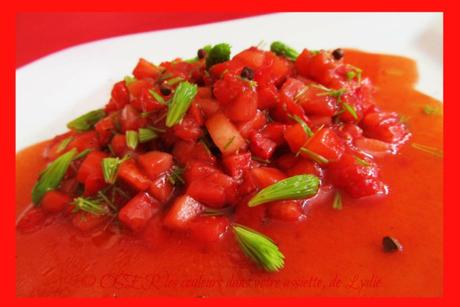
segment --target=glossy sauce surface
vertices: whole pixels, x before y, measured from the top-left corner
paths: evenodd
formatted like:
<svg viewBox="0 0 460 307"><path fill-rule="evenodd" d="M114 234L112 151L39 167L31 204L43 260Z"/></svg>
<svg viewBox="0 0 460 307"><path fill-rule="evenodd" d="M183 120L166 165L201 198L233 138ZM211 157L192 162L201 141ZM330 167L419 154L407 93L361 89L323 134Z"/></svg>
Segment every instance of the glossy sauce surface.
<svg viewBox="0 0 460 307"><path fill-rule="evenodd" d="M364 199L356 200L344 197L342 210L332 209L333 193L322 193L310 202L306 220L297 224L269 221L257 229L273 237L286 257L286 267L278 273L266 273L257 268L243 255L230 234L219 244L209 247L201 246L183 236L172 233L165 236L158 236L154 226L147 228L142 235L134 237L114 226L95 234L87 235L75 230L69 221L60 216L52 217L47 226L33 233L17 233L16 287L18 296L93 296L97 297L156 296L356 296L442 296L442 186L442 159L414 148L409 143L416 143L442 149L443 116L425 115L422 110L425 105L436 106L439 102L414 90L413 86L417 79L416 66L413 61L401 57L371 54L348 50L345 58L347 62L363 69L364 75L370 77L377 89L375 99L382 109L397 112L406 118L412 137L398 155L376 159L381 168L382 178L390 187L390 194L384 199ZM31 189L46 162L40 156L47 142L30 147L16 155L16 179L17 217L29 206ZM404 246L403 253L383 253L381 239L387 235L396 237Z"/></svg>

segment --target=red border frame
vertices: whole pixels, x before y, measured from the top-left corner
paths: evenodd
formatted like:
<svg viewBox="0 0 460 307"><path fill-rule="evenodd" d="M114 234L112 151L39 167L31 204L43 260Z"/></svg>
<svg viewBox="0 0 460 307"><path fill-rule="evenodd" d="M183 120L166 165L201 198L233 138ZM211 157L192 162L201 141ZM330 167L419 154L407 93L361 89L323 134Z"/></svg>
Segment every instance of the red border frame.
<svg viewBox="0 0 460 307"><path fill-rule="evenodd" d="M455 232L456 220L460 214L459 205L455 201L454 185L460 172L458 164L454 160L455 150L458 146L458 125L459 103L453 83L459 68L458 61L454 61L455 53L455 29L458 28L459 13L453 1L412 1L390 0L382 2L361 0L352 3L345 1L290 1L284 3L285 7L281 7L263 0L263 7L255 1L231 1L231 7L219 1L208 3L204 1L190 1L183 3L168 1L157 2L138 0L135 6L128 8L132 11L143 11L148 10L193 12L198 10L215 11L235 11L258 12L263 8L265 12L270 11L325 11L332 9L336 11L433 11L444 12L444 55L445 59L444 78L445 122L444 130L445 146L444 164L450 166L444 168L444 255L445 259L444 280L444 295L439 298L334 298L268 299L238 298L238 304L249 305L260 303L266 305L303 304L346 305L355 306L380 305L405 306L413 304L417 306L449 305L458 300L457 288L460 283L458 280L460 256L457 236ZM15 199L14 190L15 180L11 179L15 174L15 110L14 106L15 88L14 74L15 70L15 16L18 11L121 11L126 8L127 1L80 1L79 5L49 0L32 2L28 0L13 4L1 12L0 27L2 33L1 79L2 86L0 108L0 134L1 169L8 174L1 179L2 211L0 225L2 249L0 257L3 268L1 293L2 301L8 305L29 306L81 306L81 304L112 304L116 306L131 304L150 306L156 304L181 305L185 303L192 306L204 303L213 304L234 304L233 299L228 298L208 299L171 299L161 298L127 299L20 299L15 297L15 239L14 210Z"/></svg>

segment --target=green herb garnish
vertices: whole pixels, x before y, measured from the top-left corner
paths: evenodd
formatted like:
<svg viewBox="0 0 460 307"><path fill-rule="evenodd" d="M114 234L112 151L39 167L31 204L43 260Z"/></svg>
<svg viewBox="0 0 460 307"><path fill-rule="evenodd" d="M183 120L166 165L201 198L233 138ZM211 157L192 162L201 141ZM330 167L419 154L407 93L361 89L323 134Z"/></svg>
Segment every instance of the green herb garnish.
<svg viewBox="0 0 460 307"><path fill-rule="evenodd" d="M240 247L245 255L254 262L268 272L274 272L278 271L284 267L284 256L272 239L267 236L247 227L240 225L233 225L232 228Z"/></svg>
<svg viewBox="0 0 460 307"><path fill-rule="evenodd" d="M305 154L311 159L316 162L321 164L325 164L329 163L329 160L324 157L323 156L312 151L304 147L302 147L299 149L299 153L301 153Z"/></svg>
<svg viewBox="0 0 460 307"><path fill-rule="evenodd" d="M85 157L93 150L88 148L84 150L77 154L73 159L73 160L77 160Z"/></svg>
<svg viewBox="0 0 460 307"><path fill-rule="evenodd" d="M217 64L228 61L230 58L231 51L231 47L229 44L225 43L222 43L215 45L207 51L206 63L206 67L209 68L214 65Z"/></svg>
<svg viewBox="0 0 460 307"><path fill-rule="evenodd" d="M320 89L324 91L323 93L318 93L317 96L330 96L336 98L339 103L341 102L341 96L347 92L348 91L344 88L338 89L339 90L330 89L320 84L312 84L313 87Z"/></svg>
<svg viewBox="0 0 460 307"><path fill-rule="evenodd" d="M108 211L107 207L103 205L104 201L102 199L98 198L91 198L77 197L72 203L73 206L74 204L74 212L82 211L96 215L103 215L108 213Z"/></svg>
<svg viewBox="0 0 460 307"><path fill-rule="evenodd" d="M271 44L270 49L273 52L278 55L283 56L293 61L295 61L299 55L298 51L279 41L276 41Z"/></svg>
<svg viewBox="0 0 460 307"><path fill-rule="evenodd" d="M313 132L303 119L301 118L297 115L289 115L287 116L294 120L301 126L305 133L308 137L312 137L314 134Z"/></svg>
<svg viewBox="0 0 460 307"><path fill-rule="evenodd" d="M131 76L125 76L124 79L126 85L129 85L138 80L135 77Z"/></svg>
<svg viewBox="0 0 460 307"><path fill-rule="evenodd" d="M49 164L45 170L41 173L38 180L34 186L32 192L32 202L38 206L45 193L49 191L57 188L64 177L74 157L77 153L77 150L75 148L62 155Z"/></svg>
<svg viewBox="0 0 460 307"><path fill-rule="evenodd" d="M366 167L370 167L371 165L371 163L355 155L353 156L356 162L360 165Z"/></svg>
<svg viewBox="0 0 460 307"><path fill-rule="evenodd" d="M344 109L345 110L352 115L355 120L358 120L358 116L354 107L354 106L351 105L345 102L343 102L342 105Z"/></svg>
<svg viewBox="0 0 460 307"><path fill-rule="evenodd" d="M265 203L278 200L303 199L316 194L320 183L318 177L311 175L295 175L297 176L290 177L277 182L259 191L248 203L249 208Z"/></svg>
<svg viewBox="0 0 460 307"><path fill-rule="evenodd" d="M153 89L149 89L148 91L151 96L159 103L165 105L167 104L163 97L154 90Z"/></svg>
<svg viewBox="0 0 460 307"><path fill-rule="evenodd" d="M105 111L101 109L92 111L80 116L73 120L68 123L67 126L70 129L72 129L80 132L85 131L87 131L93 128L96 123L101 119L105 117L106 115Z"/></svg>
<svg viewBox="0 0 460 307"><path fill-rule="evenodd" d="M426 153L430 154L439 158L443 158L443 151L437 148L421 144L415 143L411 143L411 146L416 149Z"/></svg>
<svg viewBox="0 0 460 307"><path fill-rule="evenodd" d="M222 149L226 150L233 142L235 138L235 136L232 136L227 142L224 146L224 148Z"/></svg>
<svg viewBox="0 0 460 307"><path fill-rule="evenodd" d="M166 119L166 126L170 128L176 124L180 123L185 115L189 107L197 92L197 86L186 81L181 83L180 83L175 92L169 107Z"/></svg>
<svg viewBox="0 0 460 307"><path fill-rule="evenodd" d="M121 159L117 157L112 157L104 158L101 163L102 168L105 182L109 184L114 184L116 180L118 172L119 166L130 157L126 156Z"/></svg>
<svg viewBox="0 0 460 307"><path fill-rule="evenodd" d="M358 82L361 82L362 76L362 70L359 68L352 66L352 70L348 71L346 74L347 79L350 80L354 79L356 77Z"/></svg>
<svg viewBox="0 0 460 307"><path fill-rule="evenodd" d="M336 192L335 196L334 197L332 208L337 210L341 210L343 207L342 201L342 197L340 192Z"/></svg>
<svg viewBox="0 0 460 307"><path fill-rule="evenodd" d="M176 166L174 166L168 177L168 181L173 185L185 184L185 182L182 176L185 170L186 169Z"/></svg>
<svg viewBox="0 0 460 307"><path fill-rule="evenodd" d="M75 139L74 138L73 136L69 136L61 141L58 145L56 149L56 153L60 153L64 151L70 143L71 142Z"/></svg>
<svg viewBox="0 0 460 307"><path fill-rule="evenodd" d="M133 149L131 150L135 150L137 147L139 140L138 136L138 132L137 132L133 130L129 130L127 131L126 132L126 143L127 147Z"/></svg>
<svg viewBox="0 0 460 307"><path fill-rule="evenodd" d="M175 85L185 80L181 77L177 76L177 77L172 78L166 81L167 84L171 86Z"/></svg>
<svg viewBox="0 0 460 307"><path fill-rule="evenodd" d="M423 108L423 113L427 115L430 115L439 116L443 114L443 111L441 107L437 106L425 105Z"/></svg>
<svg viewBox="0 0 460 307"><path fill-rule="evenodd" d="M138 130L138 134L139 142L141 143L145 143L150 141L158 137L157 133L152 129L148 128L141 128Z"/></svg>

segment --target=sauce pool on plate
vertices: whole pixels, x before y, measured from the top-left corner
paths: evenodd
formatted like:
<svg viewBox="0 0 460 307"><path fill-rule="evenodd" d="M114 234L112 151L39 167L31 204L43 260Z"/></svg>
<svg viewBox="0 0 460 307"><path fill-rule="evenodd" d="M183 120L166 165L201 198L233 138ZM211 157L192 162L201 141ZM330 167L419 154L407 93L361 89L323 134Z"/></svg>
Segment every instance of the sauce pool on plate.
<svg viewBox="0 0 460 307"><path fill-rule="evenodd" d="M398 154L381 154L381 149L354 141L374 155L354 158L356 163L378 165L379 173L370 189L367 185L357 188L334 178L341 177L314 154L320 147L307 144L305 154L294 158L318 165L309 173L322 179L318 191L299 200L283 200L256 205L251 212L264 210L264 219L252 213L250 219L231 205L228 196L222 200L217 191L211 196L200 191L218 190L210 180L207 184L188 183L185 195L178 180L188 180L187 174L172 173L168 155L146 151L134 157L139 164L150 163L146 176L153 179L156 170L166 165L172 185L177 185L163 206L158 190L139 192L125 182L130 200L116 215L92 215L82 209L113 210L97 204L88 209L85 196L98 181L85 181L79 188L80 202L61 210L59 204L69 202L65 196L48 192L41 196L40 203L50 210L60 211L52 214L33 209L31 193L40 173L50 161L50 149L56 148L53 140L34 145L18 153L16 159L16 187L18 231L16 237L16 294L21 297L103 297L182 296L202 297L217 296L440 296L442 292L442 150L443 145L441 103L413 89L417 79L416 66L412 60L395 56L371 54L353 50L333 51L328 55L350 67L359 68L351 78L358 78L358 72L373 82L375 104L385 111L397 112L410 135L392 150ZM222 159L233 154L234 148L241 147L237 154L248 152L258 157L250 169L259 181L259 186L246 197L246 203L265 186L269 187L286 177L293 178L292 165L286 168L263 160L280 159L275 152L272 157L263 145L243 149L246 138L250 144L264 144L254 136L246 136L243 124L226 142L217 136L230 133L214 128L213 119L218 126L242 121L246 115L231 109L207 117L206 125ZM241 250L231 229L236 222L264 234L274 241L284 257L283 267L270 270L256 263ZM309 105L305 121L274 118L271 122L300 127L299 131L308 135L302 124L312 128L313 138L330 127L320 123L321 119ZM250 103L252 79L259 80L257 86L263 84L255 68L246 62L240 75L250 85L243 91L246 105ZM191 225L183 223L169 212L185 206L202 209ZM136 209L149 204L148 219L137 219L126 208L131 202ZM384 252L383 237L391 237L404 247L394 252ZM173 128L179 138L193 138L193 124L185 129ZM154 95L175 95L165 89L179 91L176 84L167 84ZM283 134L288 141L281 155L291 154L293 138ZM345 163L342 156L334 162L334 154L324 151L328 163ZM225 178L212 171L207 175L225 186ZM370 129L369 138L378 139L388 137ZM131 162L121 153L119 158L128 170ZM126 170L120 169L116 180L126 180ZM93 152L91 157L99 162L110 153L102 153L99 161ZM137 70L137 82L142 79L139 75L149 70ZM225 168L226 176L232 177L231 169ZM117 108L116 102L109 102L109 108ZM334 103L341 105L339 92ZM342 117L341 122L353 122L353 115L351 120ZM354 111L344 107L350 117ZM310 80L298 78L311 86ZM173 114L165 120L175 121ZM195 61L206 61L204 55Z"/></svg>

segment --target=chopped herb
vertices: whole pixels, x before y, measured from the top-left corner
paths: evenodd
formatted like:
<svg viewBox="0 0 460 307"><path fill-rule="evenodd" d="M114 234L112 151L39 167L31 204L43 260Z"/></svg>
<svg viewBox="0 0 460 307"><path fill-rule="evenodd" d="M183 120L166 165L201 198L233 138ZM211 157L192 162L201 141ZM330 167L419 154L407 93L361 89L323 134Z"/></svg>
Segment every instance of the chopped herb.
<svg viewBox="0 0 460 307"><path fill-rule="evenodd" d="M115 206L114 201L115 200L109 200L107 196L105 195L103 191L99 191L98 194L98 195L109 207L109 208L113 210L111 211L118 212L118 208Z"/></svg>
<svg viewBox="0 0 460 307"><path fill-rule="evenodd" d="M269 202L278 200L301 199L315 195L317 193L320 182L317 176L311 175L295 175L297 176L290 177L277 182L261 190L248 202L248 206L252 207Z"/></svg>
<svg viewBox="0 0 460 307"><path fill-rule="evenodd" d="M108 213L107 207L103 205L104 203L102 199L98 198L90 198L78 197L71 203L74 207L74 212L82 211L96 215L104 215Z"/></svg>
<svg viewBox="0 0 460 307"><path fill-rule="evenodd" d="M220 208L222 209L209 208L205 208L203 213L202 214L202 215L209 216L220 216L228 214L232 212L233 211L233 207L229 206L230 207Z"/></svg>
<svg viewBox="0 0 460 307"><path fill-rule="evenodd" d="M37 207L41 200L46 193L57 188L64 177L74 157L77 153L77 150L75 148L63 154L48 165L44 171L40 175L38 180L34 186L32 192L32 201Z"/></svg>
<svg viewBox="0 0 460 307"><path fill-rule="evenodd" d="M411 143L411 146L416 149L421 151L432 155L441 158L443 158L443 151L433 147L421 144L415 143Z"/></svg>
<svg viewBox="0 0 460 307"><path fill-rule="evenodd" d="M91 111L69 122L67 125L68 128L71 129L81 132L83 131L87 131L93 128L94 126L98 121L106 116L106 114L103 109L99 109L97 110Z"/></svg>
<svg viewBox="0 0 460 307"><path fill-rule="evenodd" d="M343 207L342 201L342 197L340 192L336 192L334 198L332 208L337 210L341 210Z"/></svg>
<svg viewBox="0 0 460 307"><path fill-rule="evenodd" d="M158 136L154 130L147 128L139 128L138 133L139 142L141 143L145 143L150 141L158 137Z"/></svg>
<svg viewBox="0 0 460 307"><path fill-rule="evenodd" d="M443 111L441 107L440 106L436 106L426 105L423 108L423 113L427 115L430 115L439 116L443 114Z"/></svg>
<svg viewBox="0 0 460 307"><path fill-rule="evenodd" d="M147 118L154 113L152 112L143 112L139 115L143 118Z"/></svg>
<svg viewBox="0 0 460 307"><path fill-rule="evenodd" d="M171 86L175 85L183 81L184 79L181 77L177 76L177 77L172 78L166 81L167 84Z"/></svg>
<svg viewBox="0 0 460 307"><path fill-rule="evenodd" d="M278 55L283 56L293 61L295 61L299 55L298 51L279 41L276 41L271 44L270 49L273 52Z"/></svg>
<svg viewBox="0 0 460 307"><path fill-rule="evenodd" d="M148 126L148 129L155 131L153 132L161 133L165 133L166 131L166 129L162 128L160 128L152 126Z"/></svg>
<svg viewBox="0 0 460 307"><path fill-rule="evenodd" d="M350 65L352 69L353 70L349 70L346 74L346 76L348 80L353 80L351 79L357 78L357 81L360 82L361 82L362 76L362 71L361 69Z"/></svg>
<svg viewBox="0 0 460 307"><path fill-rule="evenodd" d="M336 98L339 103L341 102L341 96L347 92L348 91L344 88L338 89L339 90L330 89L320 84L312 84L313 87L320 89L324 91L323 93L318 93L317 96L331 96Z"/></svg>
<svg viewBox="0 0 460 307"><path fill-rule="evenodd" d="M121 159L117 157L112 157L104 158L102 161L102 168L105 182L109 184L114 184L116 180L120 164L127 160L130 156L126 156Z"/></svg>
<svg viewBox="0 0 460 307"><path fill-rule="evenodd" d="M131 76L125 76L124 79L126 85L129 85L138 80L135 77Z"/></svg>
<svg viewBox="0 0 460 307"><path fill-rule="evenodd" d="M247 227L240 225L233 225L232 228L240 247L245 255L254 262L268 272L274 272L278 271L284 267L284 256L272 239L267 236Z"/></svg>
<svg viewBox="0 0 460 307"><path fill-rule="evenodd" d="M251 156L251 159L255 161L257 161L263 163L269 164L272 162L269 160L260 158L260 157L255 156Z"/></svg>
<svg viewBox="0 0 460 307"><path fill-rule="evenodd" d="M383 250L386 252L390 252L403 251L403 247L400 242L396 239L390 236L384 236L382 240Z"/></svg>
<svg viewBox="0 0 460 307"><path fill-rule="evenodd" d="M180 83L175 92L169 107L166 120L166 126L170 128L176 124L180 123L185 115L189 107L197 92L197 86L186 81L181 83Z"/></svg>
<svg viewBox="0 0 460 307"><path fill-rule="evenodd" d="M301 87L303 88L299 90L294 97L294 101L298 101L305 93L308 89L308 86L303 86L305 87Z"/></svg>
<svg viewBox="0 0 460 307"><path fill-rule="evenodd" d="M311 159L316 162L321 164L325 164L329 163L329 160L321 155L314 152L304 147L302 147L299 149L299 153L301 153L305 154Z"/></svg>
<svg viewBox="0 0 460 307"><path fill-rule="evenodd" d="M169 182L174 185L185 184L185 182L183 178L182 177L183 174L185 169L177 166L174 166L169 176L168 177Z"/></svg>
<svg viewBox="0 0 460 307"><path fill-rule="evenodd" d="M70 143L71 142L75 139L74 138L73 136L69 136L61 141L58 145L56 149L56 153L60 153L64 151Z"/></svg>
<svg viewBox="0 0 460 307"><path fill-rule="evenodd" d="M224 150L226 150L233 142L235 138L235 136L232 136L227 142L224 146Z"/></svg>
<svg viewBox="0 0 460 307"><path fill-rule="evenodd" d="M313 132L303 119L301 118L297 115L296 114L292 115L289 114L288 117L294 120L301 126L305 133L308 137L312 137L314 134Z"/></svg>
<svg viewBox="0 0 460 307"><path fill-rule="evenodd" d="M126 130L126 143L127 147L133 149L131 150L135 150L137 147L139 140L138 136L138 132L132 130L128 130L127 132Z"/></svg>
<svg viewBox="0 0 460 307"><path fill-rule="evenodd" d="M163 97L156 92L155 90L151 89L148 90L148 91L151 96L159 103L165 105L167 104Z"/></svg>
<svg viewBox="0 0 460 307"><path fill-rule="evenodd" d="M360 165L366 167L370 167L371 165L371 163L355 155L353 156L356 162Z"/></svg>
<svg viewBox="0 0 460 307"><path fill-rule="evenodd" d="M228 61L230 58L231 50L231 46L226 43L223 43L215 45L207 51L206 63L206 67L209 68L214 65Z"/></svg>
<svg viewBox="0 0 460 307"><path fill-rule="evenodd" d="M88 148L82 151L73 158L74 161L85 157L92 151L92 149L88 149Z"/></svg>
<svg viewBox="0 0 460 307"><path fill-rule="evenodd" d="M352 115L355 120L358 120L358 116L354 107L354 106L351 105L345 102L342 102L342 105L344 109L345 110Z"/></svg>

